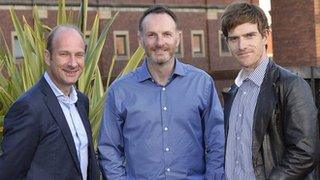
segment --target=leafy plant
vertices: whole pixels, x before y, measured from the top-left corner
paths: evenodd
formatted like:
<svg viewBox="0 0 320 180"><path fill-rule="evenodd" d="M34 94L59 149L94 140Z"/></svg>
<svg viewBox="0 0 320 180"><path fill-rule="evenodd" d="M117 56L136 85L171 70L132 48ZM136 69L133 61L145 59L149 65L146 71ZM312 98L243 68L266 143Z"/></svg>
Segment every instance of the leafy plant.
<svg viewBox="0 0 320 180"><path fill-rule="evenodd" d="M33 17L34 23L32 27L23 16L22 20L22 24L19 20L13 9L10 9L11 18L23 53L23 59L19 65L4 40L3 47L0 51L0 132L2 129L4 116L13 102L24 92L37 82L45 70L44 55L45 44L46 45L45 33L51 29L42 23L39 17L36 5L33 9ZM98 66L98 62L108 34L109 28L119 13L115 13L105 26L99 35L99 17L98 12L93 23L90 36L88 42L86 57L86 67L77 84L77 88L88 96L90 101L89 118L92 128L95 145L100 124L105 98L116 57L113 57L106 85L103 85L102 80L101 73ZM57 18L57 25L62 24L75 24L84 32L86 33L88 0L82 0L77 20L73 22L73 14L71 11L68 16L64 0L59 0L59 4ZM144 55L144 51L140 46L132 56L119 76L123 75L136 68Z"/></svg>

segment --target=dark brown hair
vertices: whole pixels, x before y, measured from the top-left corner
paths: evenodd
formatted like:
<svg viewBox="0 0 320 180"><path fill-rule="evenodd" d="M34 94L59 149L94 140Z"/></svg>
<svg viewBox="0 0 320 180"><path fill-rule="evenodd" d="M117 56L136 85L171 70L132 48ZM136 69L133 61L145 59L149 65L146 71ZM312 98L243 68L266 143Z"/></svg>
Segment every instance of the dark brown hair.
<svg viewBox="0 0 320 180"><path fill-rule="evenodd" d="M148 15L153 13L158 14L164 13L169 15L174 21L176 24L177 26L178 21L176 16L167 6L161 5L152 5L154 6L150 6L143 14L140 18L139 23L139 31L142 32L143 30L142 23L145 17Z"/></svg>
<svg viewBox="0 0 320 180"><path fill-rule="evenodd" d="M257 24L259 32L263 35L265 34L265 30L269 30L270 27L269 27L267 18L265 14L261 8L255 5L246 3L244 2L237 2L231 4L227 6L221 18L221 30L226 38L227 36L228 38L228 33L239 25L246 23L248 23Z"/></svg>

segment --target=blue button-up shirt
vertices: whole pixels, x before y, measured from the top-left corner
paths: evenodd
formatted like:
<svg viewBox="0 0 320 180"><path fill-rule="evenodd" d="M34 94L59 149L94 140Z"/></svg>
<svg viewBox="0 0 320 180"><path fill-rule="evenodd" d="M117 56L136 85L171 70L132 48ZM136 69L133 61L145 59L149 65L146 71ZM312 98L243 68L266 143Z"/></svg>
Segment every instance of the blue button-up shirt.
<svg viewBox="0 0 320 180"><path fill-rule="evenodd" d="M100 163L104 178L113 179L148 179L152 180L159 179L206 179L224 179L224 139L223 112L211 77L203 71L192 66L176 61L174 71L168 83L164 86L155 83L148 71L146 63L134 71L114 82L109 89L100 131L98 146Z"/></svg>
<svg viewBox="0 0 320 180"><path fill-rule="evenodd" d="M251 72L247 72L243 70L240 71L234 83L239 87L237 93L233 102L230 114L229 122L229 126L226 149L226 176L228 180L254 180L255 176L253 167L252 162L252 132L254 111L256 106L258 95L260 91L260 87L263 81L269 60L266 56L255 70Z"/></svg>
<svg viewBox="0 0 320 180"><path fill-rule="evenodd" d="M54 84L47 72L43 75L56 96L66 119L74 141L80 166L83 179L85 180L87 179L88 157L88 140L86 132L80 116L78 111L75 105L78 99L76 90L72 85L71 90L71 91L69 96L64 95L62 91Z"/></svg>

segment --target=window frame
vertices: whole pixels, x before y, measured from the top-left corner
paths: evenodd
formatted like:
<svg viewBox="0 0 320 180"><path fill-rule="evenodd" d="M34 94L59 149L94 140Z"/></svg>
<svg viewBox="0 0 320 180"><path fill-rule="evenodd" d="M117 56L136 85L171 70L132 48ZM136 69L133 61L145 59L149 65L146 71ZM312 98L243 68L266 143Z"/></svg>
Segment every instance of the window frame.
<svg viewBox="0 0 320 180"><path fill-rule="evenodd" d="M227 41L223 34L223 33L220 29L218 32L219 49L219 56L222 57L228 57L232 56L231 52L227 43ZM223 38L225 42L228 49L228 52L223 52L222 45L222 41L221 43L222 39L220 38Z"/></svg>
<svg viewBox="0 0 320 180"><path fill-rule="evenodd" d="M183 38L183 34L181 30L179 34L180 38L180 41L178 47L176 49L175 53L175 57L179 58L183 58L184 57L184 53ZM180 50L180 52L178 51L176 50Z"/></svg>
<svg viewBox="0 0 320 180"><path fill-rule="evenodd" d="M192 57L205 57L205 53L206 49L205 50L205 45L204 30L191 30L191 47ZM199 45L200 45L200 50L202 50L198 53L197 54L194 50L195 45L193 41L193 37L196 35L200 35L200 39L201 41Z"/></svg>
<svg viewBox="0 0 320 180"><path fill-rule="evenodd" d="M129 43L130 45L129 36L129 31L125 31L115 30L117 31L113 31L114 45L114 53L117 57L116 60L128 60L130 56L130 50ZM126 54L124 55L117 55L117 36L120 36L118 35L123 35L125 36L124 40L125 38L125 48L124 46Z"/></svg>
<svg viewBox="0 0 320 180"><path fill-rule="evenodd" d="M11 41L12 53L13 57L17 60L21 60L24 59L23 52L22 48L20 43L16 32L14 31L12 31L11 34ZM20 47L21 56L17 56L16 53L16 42L15 44L16 40L15 42L16 39Z"/></svg>

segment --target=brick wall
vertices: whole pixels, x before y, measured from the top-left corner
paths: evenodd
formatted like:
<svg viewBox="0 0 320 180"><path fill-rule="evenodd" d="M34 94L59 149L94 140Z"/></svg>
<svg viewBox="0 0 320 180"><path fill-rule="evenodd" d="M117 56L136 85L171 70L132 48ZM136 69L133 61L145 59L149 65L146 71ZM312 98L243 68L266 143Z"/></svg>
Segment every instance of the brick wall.
<svg viewBox="0 0 320 180"><path fill-rule="evenodd" d="M318 67L320 64L320 0L316 0L314 1L314 5L315 11L314 9L315 15L315 24L316 40L317 62Z"/></svg>
<svg viewBox="0 0 320 180"><path fill-rule="evenodd" d="M233 81L240 67L233 57L229 56L220 56L219 51L219 34L220 24L219 19L223 10L227 4L234 0L99 0L99 1L89 1L90 10L88 13L88 24L87 28L90 29L98 6L105 8L103 11L109 11L113 13L116 11L120 11L119 15L111 27L99 63L104 79L108 74L109 69L114 52L113 41L113 31L128 31L129 35L130 53L131 55L138 46L138 41L137 32L139 18L144 10L150 5L157 3L165 4L171 7L176 14L179 20L179 27L182 31L183 35L183 61L194 65L206 71L215 77L219 93L224 87L228 87ZM8 5L15 5L16 10L20 16L25 15L29 22L32 23L31 12L32 2L47 10L48 17L42 20L45 24L52 26L56 24L56 11L57 7L52 7L58 2L55 0L32 0L8 1L0 0L0 16L3 17L0 22L7 40L9 47L11 47L11 36L9 36L13 28L8 11ZM191 50L191 30L204 30L205 53L205 57L192 57ZM126 60L118 60L114 68L113 78L122 69L127 62ZM66 3L77 8L79 4L79 0L66 0ZM100 31L105 26L107 19L100 19ZM258 0L248 0L246 1L258 4Z"/></svg>
<svg viewBox="0 0 320 180"><path fill-rule="evenodd" d="M284 1L272 0L271 7L272 24L273 36L273 49L274 59L280 64L286 66L313 66L317 65L316 56L316 42L315 40L316 36L315 29L314 0L303 1L303 3L299 0L290 0Z"/></svg>

